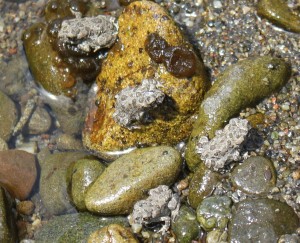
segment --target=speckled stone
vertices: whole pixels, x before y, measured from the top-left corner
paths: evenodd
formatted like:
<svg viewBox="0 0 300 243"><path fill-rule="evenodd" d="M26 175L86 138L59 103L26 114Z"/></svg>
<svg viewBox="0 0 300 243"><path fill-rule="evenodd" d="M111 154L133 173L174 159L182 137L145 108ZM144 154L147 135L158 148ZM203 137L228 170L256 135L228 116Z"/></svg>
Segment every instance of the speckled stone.
<svg viewBox="0 0 300 243"><path fill-rule="evenodd" d="M264 195L268 193L276 184L276 172L273 163L268 159L261 156L254 156L256 157L251 157L247 159L241 164L236 167L233 171L231 177L230 177L232 182L235 187L245 192L246 193L258 195Z"/></svg>
<svg viewBox="0 0 300 243"><path fill-rule="evenodd" d="M121 157L110 164L107 168L87 191L85 199L85 203L88 210L95 213L110 215L126 214L130 212L137 201L147 197L147 191L160 185L170 185L174 183L180 171L182 163L179 152L171 147L164 146L160 146L133 150L135 151Z"/></svg>

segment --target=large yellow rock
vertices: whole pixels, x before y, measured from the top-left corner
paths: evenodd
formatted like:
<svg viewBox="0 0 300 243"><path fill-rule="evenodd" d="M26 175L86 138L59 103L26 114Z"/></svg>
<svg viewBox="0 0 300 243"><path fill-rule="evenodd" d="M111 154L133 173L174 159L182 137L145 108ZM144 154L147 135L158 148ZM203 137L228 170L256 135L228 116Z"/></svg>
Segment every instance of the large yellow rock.
<svg viewBox="0 0 300 243"><path fill-rule="evenodd" d="M148 1L135 1L125 8L118 21L119 26L118 41L109 52L107 58L102 65L102 70L97 79L98 91L95 100L96 105L91 108L86 119L86 124L83 134L84 143L90 149L96 151L102 158L112 159L116 151L121 151L125 152L137 146L146 146L156 144L175 144L189 136L195 118L194 116L197 110L208 85L208 81L203 63L195 53L192 47L187 41L166 11L158 4ZM122 90L128 87L135 87L141 84L144 79L154 79L161 84L160 89L165 95L164 103L155 108L151 122L144 124L139 124L137 128L130 129L117 122L113 116L116 111L116 95ZM165 63L158 63L151 59L145 48L145 43L149 35L154 33L166 41L169 46L187 49L185 54L172 59L173 64L177 66L177 61L185 63L185 58L193 57L195 70L186 77L180 74L173 68L173 75Z"/></svg>

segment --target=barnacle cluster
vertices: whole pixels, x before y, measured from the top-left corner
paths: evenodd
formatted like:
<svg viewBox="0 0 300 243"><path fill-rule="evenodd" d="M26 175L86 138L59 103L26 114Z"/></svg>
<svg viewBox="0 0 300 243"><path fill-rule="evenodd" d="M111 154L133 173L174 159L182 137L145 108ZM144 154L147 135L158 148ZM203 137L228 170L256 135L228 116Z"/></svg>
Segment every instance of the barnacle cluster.
<svg viewBox="0 0 300 243"><path fill-rule="evenodd" d="M152 118L151 119L150 111L157 107L164 101L165 95L159 88L161 85L157 80L151 79L144 79L140 85L135 86L131 87L127 87L122 90L115 96L116 100L115 107L115 111L113 115L114 120L121 125L125 127L131 127L133 123L137 124L150 122Z"/></svg>
<svg viewBox="0 0 300 243"><path fill-rule="evenodd" d="M210 140L205 136L201 136L196 147L196 151L204 162L206 166L216 171L223 168L227 164L233 161L237 161L241 159L240 151L241 149L241 145L248 133L251 127L249 123L246 119L233 118L229 122L222 130L217 130L214 138Z"/></svg>
<svg viewBox="0 0 300 243"><path fill-rule="evenodd" d="M132 213L129 217L129 222L132 226L133 230L135 231L144 225L146 226L152 223L164 222L164 224L159 231L165 232L169 229L172 218L173 220L177 215L179 210L180 204L180 200L178 194L172 192L167 185L161 185L156 188L149 190L149 197L144 200L138 201L135 205Z"/></svg>

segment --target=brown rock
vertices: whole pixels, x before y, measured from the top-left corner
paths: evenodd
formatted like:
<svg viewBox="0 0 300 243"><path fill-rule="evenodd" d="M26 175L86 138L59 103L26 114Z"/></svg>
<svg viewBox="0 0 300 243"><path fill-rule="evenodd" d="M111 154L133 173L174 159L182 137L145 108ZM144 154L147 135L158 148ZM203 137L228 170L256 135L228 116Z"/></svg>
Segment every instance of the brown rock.
<svg viewBox="0 0 300 243"><path fill-rule="evenodd" d="M98 107L92 107L86 119L86 124L83 135L84 144L90 149L95 150L102 158L112 159L115 151L130 151L130 148L142 145L150 145L175 144L188 137L191 131L195 113L207 88L207 79L204 65L195 53L192 47L185 39L177 26L165 10L159 5L150 1L136 1L127 6L119 18L118 22L119 26L118 41L110 51L102 66L102 70L97 79L99 91L96 97ZM138 87L144 79L154 79L162 85L158 88L167 96L162 104L150 112L151 119L144 123L138 124L138 129L130 129L121 125L113 118L116 111L116 95L126 88ZM150 34L158 38L147 52L147 42ZM163 55L162 60L155 58L156 50L154 46L159 41L158 55ZM181 67L175 70L182 70L182 73L178 73L173 70L177 65ZM168 47L169 53L164 52L164 46ZM186 66L190 66L193 70L185 69Z"/></svg>
<svg viewBox="0 0 300 243"><path fill-rule="evenodd" d="M9 150L5 151L0 151L0 185L7 189L12 196L21 200L26 199L29 195L37 178L36 161L34 155L31 154L24 151L16 150Z"/></svg>

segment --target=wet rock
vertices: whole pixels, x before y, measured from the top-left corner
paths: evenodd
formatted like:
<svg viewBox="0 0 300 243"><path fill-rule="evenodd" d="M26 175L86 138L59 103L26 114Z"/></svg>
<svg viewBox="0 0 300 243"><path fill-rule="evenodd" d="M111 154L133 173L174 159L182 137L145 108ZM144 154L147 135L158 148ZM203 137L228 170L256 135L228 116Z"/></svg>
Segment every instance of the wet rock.
<svg viewBox="0 0 300 243"><path fill-rule="evenodd" d="M78 213L74 214L71 214L59 216L53 218L45 225L35 235L35 243L48 243L59 242L63 243L78 242L87 242L89 235L96 230L105 226L112 224L119 224L124 226L128 225L126 218L118 217L99 217L86 213Z"/></svg>
<svg viewBox="0 0 300 243"><path fill-rule="evenodd" d="M209 139L205 136L200 137L196 149L199 155L207 167L213 170L217 171L223 169L225 165L229 164L229 163L234 161L238 161L242 158L240 154L241 145L248 133L250 126L247 120L236 118L232 118L229 122L222 130L217 130L213 139L209 141Z"/></svg>
<svg viewBox="0 0 300 243"><path fill-rule="evenodd" d="M49 1L45 8L45 21L33 25L24 32L23 37L23 43L30 69L36 81L47 91L55 95L64 95L75 98L78 91L87 84L93 82L100 70L101 59L105 56L105 51L97 49L108 47L115 38L116 27L113 23L115 18L106 16L85 18L92 6L91 2L61 0L59 4L55 1ZM78 29L73 29L75 24ZM114 31L110 30L114 27ZM85 47L84 51L81 47ZM99 12L94 14L99 15Z"/></svg>
<svg viewBox="0 0 300 243"><path fill-rule="evenodd" d="M112 224L96 231L92 233L88 239L88 243L99 243L97 242L106 243L114 242L123 243L137 243L139 242L134 236L129 229L117 224Z"/></svg>
<svg viewBox="0 0 300 243"><path fill-rule="evenodd" d="M217 230L213 230L209 232L208 233L206 237L206 243L225 243L229 242L227 240L228 235L226 231Z"/></svg>
<svg viewBox="0 0 300 243"><path fill-rule="evenodd" d="M188 143L185 157L188 165L191 170L195 170L197 166L201 161L199 157L196 153L196 146L201 136L207 136L211 139L215 136L215 131L222 128L226 122L239 113L242 109L255 104L279 89L287 82L291 74L291 68L284 60L267 56L262 57L255 57L246 59L235 64L226 69L217 79L212 87L207 93L204 100L201 104L197 119Z"/></svg>
<svg viewBox="0 0 300 243"><path fill-rule="evenodd" d="M184 205L180 208L178 216L176 217L175 221L172 225L172 229L176 236L176 240L180 243L189 243L198 238L201 232L201 229L199 224L197 221L196 216L196 212L192 209Z"/></svg>
<svg viewBox="0 0 300 243"><path fill-rule="evenodd" d="M17 235L16 228L14 220L14 217L12 213L12 200L9 196L5 191L4 189L0 188L0 242L7 243L13 243L17 241Z"/></svg>
<svg viewBox="0 0 300 243"><path fill-rule="evenodd" d="M231 177L230 177L232 182L235 187L245 192L246 193L258 195L266 195L276 184L276 172L273 163L268 159L261 156L254 156L256 157L251 157L247 159L241 164L236 167L233 171Z"/></svg>
<svg viewBox="0 0 300 243"><path fill-rule="evenodd" d="M28 130L30 134L40 134L45 133L50 129L51 125L51 118L47 110L43 108L39 107L37 107L32 114L28 124Z"/></svg>
<svg viewBox="0 0 300 243"><path fill-rule="evenodd" d="M195 171L190 183L189 189L188 200L190 205L195 209L196 209L203 199L211 194L215 188L220 179L220 177L218 173L214 172L207 168L204 164L200 164L200 165L196 171Z"/></svg>
<svg viewBox="0 0 300 243"><path fill-rule="evenodd" d="M103 63L101 72L97 78L98 92L87 116L83 136L84 145L97 152L101 157L113 160L116 156L116 151L128 152L130 148L142 145L148 145L175 144L187 137L190 133L196 110L201 101L208 84L204 66L202 62L195 54L192 47L184 38L179 29L165 10L157 4L150 1L135 1L125 8L118 21L119 26L118 41L109 52L107 57ZM143 94L128 92L131 97L125 100L131 100L133 104L129 104L125 107L141 112L137 105L142 108L142 114L135 114L130 121L138 120L138 125L126 127L127 122L122 119L122 112L116 112L119 95L126 91L140 88L144 80L154 80L157 84L150 95L146 90ZM165 64L157 61L151 53L156 51L169 60L169 70ZM136 97L144 97L148 95L153 102L139 102ZM171 47L177 47L166 55L163 48L164 43ZM151 34L155 34L154 43L149 46L147 40ZM191 70L183 68L190 65L190 59L194 60ZM179 74L170 71L172 69L181 70ZM155 45L158 41L163 43ZM128 29L134 30L128 33ZM178 64L180 68L174 68Z"/></svg>
<svg viewBox="0 0 300 243"><path fill-rule="evenodd" d="M253 200L247 199L247 200L240 202L233 211L233 217L229 225L229 241L232 242L242 243L259 242L264 242L269 243L276 242L282 234L290 234L294 233L299 225L299 220L292 208L285 203L269 199L259 199Z"/></svg>
<svg viewBox="0 0 300 243"><path fill-rule="evenodd" d="M0 136L3 140L8 141L13 131L13 129L17 121L17 111L14 102L6 95L2 92L0 90L0 104L1 102L0 111L0 125L1 123L0 130Z"/></svg>
<svg viewBox="0 0 300 243"><path fill-rule="evenodd" d="M72 150L83 151L84 149L83 144L82 146L82 141L78 139L74 136L69 134L60 134L56 139L56 141L57 149L62 150Z"/></svg>
<svg viewBox="0 0 300 243"><path fill-rule="evenodd" d="M0 184L14 197L23 200L27 198L32 190L36 180L37 174L36 163L35 156L29 153L23 151L17 150L9 150L5 151L0 151Z"/></svg>
<svg viewBox="0 0 300 243"><path fill-rule="evenodd" d="M232 202L230 198L226 196L213 196L204 199L197 208L197 219L201 226L203 228L207 231L210 231L214 229L224 230L227 226L227 224L231 218L231 210Z"/></svg>
<svg viewBox="0 0 300 243"><path fill-rule="evenodd" d="M67 152L52 154L46 149L41 151L38 155L38 159L41 167L40 190L41 199L43 204L47 210L51 215L57 215L65 213L69 211L73 211L75 210L71 202L70 193L70 185L72 173L72 167L77 160L90 157L87 154L79 152Z"/></svg>
<svg viewBox="0 0 300 243"><path fill-rule="evenodd" d="M160 184L169 185L174 183L181 168L181 163L180 154L173 148L165 146L161 146L155 147L141 149L137 149L128 154L123 156L111 163L88 190L85 199L85 203L88 210L95 213L115 215L120 214L125 214L130 212L137 201L145 198L147 191L160 185Z"/></svg>
<svg viewBox="0 0 300 243"><path fill-rule="evenodd" d="M257 14L262 17L267 19L271 22L278 26L283 28L286 30L298 33L300 33L300 16L296 14L298 13L293 13L291 9L289 9L289 8L286 1L280 0L261 0L258 2L257 9Z"/></svg>
<svg viewBox="0 0 300 243"><path fill-rule="evenodd" d="M93 183L101 173L105 170L105 166L97 160L85 159L79 159L74 165L72 171L72 181L71 192L72 200L78 210L84 210L86 209L84 200L86 191Z"/></svg>

